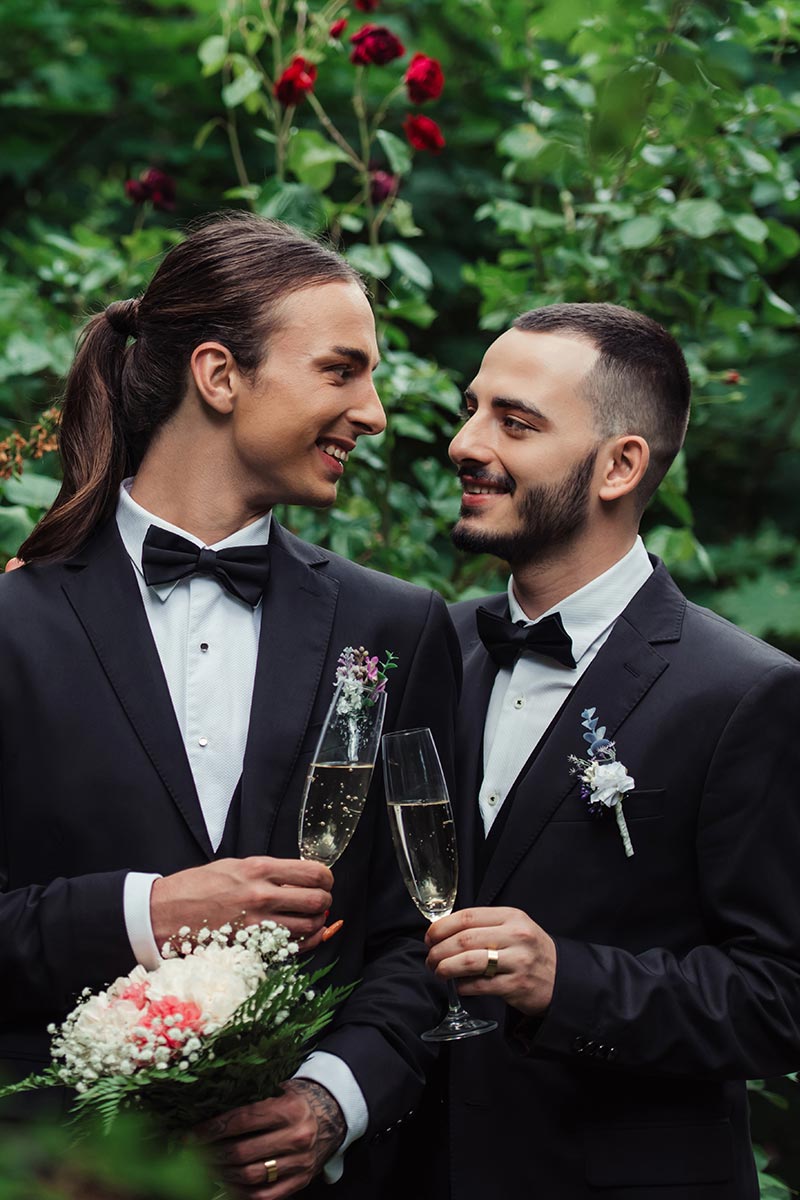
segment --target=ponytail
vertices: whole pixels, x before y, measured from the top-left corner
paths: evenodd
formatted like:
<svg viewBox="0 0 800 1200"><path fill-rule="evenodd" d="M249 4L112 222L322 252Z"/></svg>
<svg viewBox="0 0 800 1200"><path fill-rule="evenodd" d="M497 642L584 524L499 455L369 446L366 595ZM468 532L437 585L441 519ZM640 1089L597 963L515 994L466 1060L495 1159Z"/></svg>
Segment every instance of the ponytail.
<svg viewBox="0 0 800 1200"><path fill-rule="evenodd" d="M76 356L66 381L59 437L59 448L63 472L61 488L53 504L20 548L19 555L25 562L62 559L76 552L94 528L113 511L119 487L126 474L129 459L121 417L121 393L128 335L134 335L138 300L115 302L103 313L92 318L82 334Z"/></svg>

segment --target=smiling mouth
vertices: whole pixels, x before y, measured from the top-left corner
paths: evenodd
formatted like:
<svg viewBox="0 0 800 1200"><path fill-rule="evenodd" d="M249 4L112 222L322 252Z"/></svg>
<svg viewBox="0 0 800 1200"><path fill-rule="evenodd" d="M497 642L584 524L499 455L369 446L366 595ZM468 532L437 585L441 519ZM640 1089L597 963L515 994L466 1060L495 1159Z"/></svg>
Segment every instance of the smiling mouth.
<svg viewBox="0 0 800 1200"><path fill-rule="evenodd" d="M338 445L331 443L326 443L318 440L317 444L322 451L335 459L344 465L349 459L349 451Z"/></svg>
<svg viewBox="0 0 800 1200"><path fill-rule="evenodd" d="M480 496L507 495L513 492L510 479L506 480L501 477L492 478L477 474L469 474L464 472L459 475L464 496Z"/></svg>

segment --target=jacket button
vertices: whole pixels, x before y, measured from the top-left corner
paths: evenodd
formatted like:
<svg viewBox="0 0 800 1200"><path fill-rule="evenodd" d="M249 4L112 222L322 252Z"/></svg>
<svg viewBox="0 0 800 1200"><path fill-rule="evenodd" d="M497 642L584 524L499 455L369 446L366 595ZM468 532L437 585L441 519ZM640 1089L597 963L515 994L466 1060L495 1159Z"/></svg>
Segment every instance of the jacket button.
<svg viewBox="0 0 800 1200"><path fill-rule="evenodd" d="M581 1035L577 1035L572 1042L572 1048L575 1053L583 1053L586 1046L586 1039Z"/></svg>
<svg viewBox="0 0 800 1200"><path fill-rule="evenodd" d="M614 1046L610 1046L607 1050L606 1057L608 1061L611 1061L617 1057L617 1051Z"/></svg>

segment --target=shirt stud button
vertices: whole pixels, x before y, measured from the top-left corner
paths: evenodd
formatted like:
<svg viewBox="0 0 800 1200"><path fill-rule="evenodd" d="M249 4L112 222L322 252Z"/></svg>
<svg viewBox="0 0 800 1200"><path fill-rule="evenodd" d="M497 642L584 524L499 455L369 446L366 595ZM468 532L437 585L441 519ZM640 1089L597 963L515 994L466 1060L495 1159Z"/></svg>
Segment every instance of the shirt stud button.
<svg viewBox="0 0 800 1200"><path fill-rule="evenodd" d="M198 746L205 748L208 744L208 737L200 737L198 740Z"/></svg>
<svg viewBox="0 0 800 1200"><path fill-rule="evenodd" d="M209 644L206 642L201 642L199 647L202 652L207 652L209 648Z"/></svg>
<svg viewBox="0 0 800 1200"><path fill-rule="evenodd" d="M525 699L523 696L519 696L513 701L515 709L520 709L524 707L525 703Z"/></svg>
<svg viewBox="0 0 800 1200"><path fill-rule="evenodd" d="M488 795L487 800L488 804L492 806L496 805L499 799L498 793L492 793Z"/></svg>

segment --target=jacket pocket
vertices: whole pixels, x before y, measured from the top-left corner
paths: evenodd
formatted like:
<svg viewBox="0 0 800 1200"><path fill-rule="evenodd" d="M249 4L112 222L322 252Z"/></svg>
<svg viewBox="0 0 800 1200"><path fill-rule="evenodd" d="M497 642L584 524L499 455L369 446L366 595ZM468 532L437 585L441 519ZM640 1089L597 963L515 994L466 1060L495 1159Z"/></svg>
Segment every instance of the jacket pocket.
<svg viewBox="0 0 800 1200"><path fill-rule="evenodd" d="M623 809L627 823L641 819L659 817L663 815L666 795L666 789L634 789L623 796ZM555 822L592 821L603 819L603 815L594 817L589 813L587 800L581 798L580 793L576 791L569 794L551 819Z"/></svg>
<svg viewBox="0 0 800 1200"><path fill-rule="evenodd" d="M734 1160L733 1134L730 1123L725 1119L688 1125L671 1124L647 1125L592 1125L585 1132L586 1182L597 1188L673 1186L724 1183L731 1178Z"/></svg>

